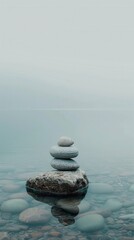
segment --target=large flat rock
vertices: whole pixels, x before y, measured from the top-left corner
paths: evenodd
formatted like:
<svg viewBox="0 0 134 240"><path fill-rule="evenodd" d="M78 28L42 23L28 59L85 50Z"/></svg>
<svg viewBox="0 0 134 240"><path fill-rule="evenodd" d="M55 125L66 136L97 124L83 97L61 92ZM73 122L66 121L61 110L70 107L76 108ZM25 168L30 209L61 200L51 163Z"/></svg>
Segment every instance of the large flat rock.
<svg viewBox="0 0 134 240"><path fill-rule="evenodd" d="M46 172L45 174L37 176L34 178L30 178L28 179L26 184L26 188L27 188L29 192L30 190L34 192L34 191L42 194L51 195L78 195L85 194L85 192L87 189L89 181L85 173L85 172L80 169L79 169L75 171L54 171Z"/></svg>

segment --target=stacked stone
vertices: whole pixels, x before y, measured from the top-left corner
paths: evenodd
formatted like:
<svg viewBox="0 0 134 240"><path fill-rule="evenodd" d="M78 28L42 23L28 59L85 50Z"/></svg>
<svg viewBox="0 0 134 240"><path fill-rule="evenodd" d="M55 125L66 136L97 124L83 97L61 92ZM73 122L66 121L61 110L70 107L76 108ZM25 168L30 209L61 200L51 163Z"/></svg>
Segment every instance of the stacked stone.
<svg viewBox="0 0 134 240"><path fill-rule="evenodd" d="M67 137L61 137L58 142L56 146L53 146L50 150L50 154L54 157L52 161L51 162L51 166L57 171L50 171L37 176L33 178L29 178L26 183L26 188L28 192L32 193L43 194L43 196L65 196L81 196L86 194L89 182L85 172L79 168L78 164L75 160L71 159L74 158L78 156L78 152L77 148L73 145L74 143L72 139Z"/></svg>
<svg viewBox="0 0 134 240"><path fill-rule="evenodd" d="M53 146L50 150L50 154L55 158L51 161L51 165L54 169L64 171L76 171L79 167L78 163L75 160L71 159L77 157L79 153L77 149L73 144L74 144L74 142L71 138L67 137L60 137L60 138L56 146Z"/></svg>

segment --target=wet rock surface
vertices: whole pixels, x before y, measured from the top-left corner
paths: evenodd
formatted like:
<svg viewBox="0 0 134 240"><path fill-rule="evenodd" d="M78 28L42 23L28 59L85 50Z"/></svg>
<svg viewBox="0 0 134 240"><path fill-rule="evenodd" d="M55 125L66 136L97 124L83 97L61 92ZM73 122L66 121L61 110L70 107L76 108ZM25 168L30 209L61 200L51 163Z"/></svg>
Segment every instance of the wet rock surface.
<svg viewBox="0 0 134 240"><path fill-rule="evenodd" d="M79 169L75 171L54 171L48 172L42 175L38 176L37 177L28 179L27 184L26 182L26 187L28 190L33 189L38 192L50 195L57 195L59 194L64 195L83 194L83 192L85 192L88 186L88 182L89 183L86 175L85 172Z"/></svg>

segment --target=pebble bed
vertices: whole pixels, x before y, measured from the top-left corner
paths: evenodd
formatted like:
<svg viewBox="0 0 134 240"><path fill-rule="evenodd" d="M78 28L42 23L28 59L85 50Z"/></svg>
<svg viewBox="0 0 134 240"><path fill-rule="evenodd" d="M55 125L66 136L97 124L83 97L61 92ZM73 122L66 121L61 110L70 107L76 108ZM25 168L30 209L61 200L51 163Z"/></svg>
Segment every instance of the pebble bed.
<svg viewBox="0 0 134 240"><path fill-rule="evenodd" d="M90 182L88 191L84 199L79 203L75 203L75 199L71 202L60 200L58 202L58 206L56 207L36 200L25 191L25 180L27 179L28 171L31 176L38 174L31 170L16 172L12 169L8 169L7 177L5 179L5 174L1 169L0 180L0 192L1 196L0 201L0 240L24 240L28 239L41 240L47 239L48 240L57 240L61 239L68 240L110 240L108 239L117 240L130 240L134 239L134 174L126 171L119 174L106 172L99 174L90 174ZM92 221L89 220L92 216ZM75 204L76 208L73 207Z"/></svg>

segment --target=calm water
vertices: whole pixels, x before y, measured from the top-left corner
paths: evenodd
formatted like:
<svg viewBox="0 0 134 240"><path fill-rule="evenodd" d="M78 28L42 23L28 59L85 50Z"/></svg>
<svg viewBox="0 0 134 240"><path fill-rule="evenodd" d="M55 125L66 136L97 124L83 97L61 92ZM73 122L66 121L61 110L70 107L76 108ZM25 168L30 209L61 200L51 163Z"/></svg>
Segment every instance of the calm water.
<svg viewBox="0 0 134 240"><path fill-rule="evenodd" d="M88 239L98 240L103 239L134 239L134 170L134 149L133 145L134 141L134 111L0 111L0 196L1 211L0 222L0 240L3 233L7 239L22 239L36 239L40 240L47 239L66 239L70 240L81 239L81 240ZM29 195L26 191L25 184L27 178L52 169L50 165L51 157L48 152L51 146L56 144L58 139L62 135L71 136L74 140L80 154L76 159L80 165L82 169L86 171L90 182L87 194L84 199L45 199L41 197ZM35 207L47 212L44 221L38 218L38 213L33 217L36 221L35 225L26 222L29 216L28 208ZM16 199L23 199L22 204L27 203L26 209L27 209L25 223L20 220L20 216L22 212L21 206L16 203ZM102 216L103 224L96 219L92 219L93 226L91 231L91 223L85 219L92 214L98 214ZM10 199L14 201L5 202ZM89 225L86 230L86 224Z"/></svg>

